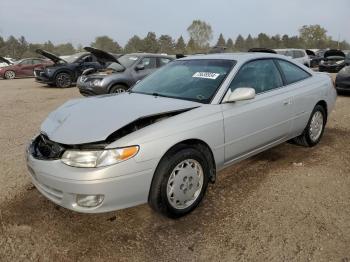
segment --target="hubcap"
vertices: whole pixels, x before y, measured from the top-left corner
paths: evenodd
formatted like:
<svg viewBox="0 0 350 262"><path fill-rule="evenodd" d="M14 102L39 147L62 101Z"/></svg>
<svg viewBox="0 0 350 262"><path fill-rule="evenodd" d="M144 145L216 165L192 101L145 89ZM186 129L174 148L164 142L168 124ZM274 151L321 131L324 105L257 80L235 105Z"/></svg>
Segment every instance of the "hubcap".
<svg viewBox="0 0 350 262"><path fill-rule="evenodd" d="M123 93L126 91L124 89L120 88L119 88L115 90L115 93Z"/></svg>
<svg viewBox="0 0 350 262"><path fill-rule="evenodd" d="M11 79L15 78L15 73L12 71L7 71L6 74L6 78Z"/></svg>
<svg viewBox="0 0 350 262"><path fill-rule="evenodd" d="M322 132L323 126L323 116L321 112L319 111L317 111L312 117L310 124L309 133L311 140L314 142L318 140Z"/></svg>
<svg viewBox="0 0 350 262"><path fill-rule="evenodd" d="M57 82L60 88L61 87L66 87L70 86L71 82L70 77L68 75L64 74L60 74L57 78Z"/></svg>
<svg viewBox="0 0 350 262"><path fill-rule="evenodd" d="M184 209L192 205L196 201L199 196L203 186L204 176L202 167L198 161L191 159L187 159L178 164L174 169L171 174L168 180L167 187L167 197L169 202L171 206L177 209Z"/></svg>

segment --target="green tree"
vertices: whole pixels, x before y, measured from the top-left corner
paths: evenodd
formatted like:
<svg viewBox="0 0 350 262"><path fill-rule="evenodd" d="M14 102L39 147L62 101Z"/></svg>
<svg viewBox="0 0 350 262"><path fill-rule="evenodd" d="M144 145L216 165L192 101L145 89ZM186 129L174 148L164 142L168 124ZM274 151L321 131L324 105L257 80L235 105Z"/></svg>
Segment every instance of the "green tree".
<svg viewBox="0 0 350 262"><path fill-rule="evenodd" d="M94 42L92 43L91 44L92 47L103 50L108 52L115 53L119 53L121 52L121 48L119 44L111 38L107 36L99 36L97 37L96 37Z"/></svg>
<svg viewBox="0 0 350 262"><path fill-rule="evenodd" d="M11 35L6 41L4 50L5 56L10 56L17 59L21 58L19 52L18 54L19 47L20 49L20 44L18 40L13 36Z"/></svg>
<svg viewBox="0 0 350 262"><path fill-rule="evenodd" d="M41 48L49 52L55 52L55 47L53 43L49 40L50 41L45 42L42 46Z"/></svg>
<svg viewBox="0 0 350 262"><path fill-rule="evenodd" d="M264 48L269 48L270 46L270 39L268 35L264 33L260 33L258 36L257 40L258 42L259 47Z"/></svg>
<svg viewBox="0 0 350 262"><path fill-rule="evenodd" d="M190 39L187 44L186 49L186 50L188 54L192 54L196 53L200 51L200 49L196 43L193 38L190 38Z"/></svg>
<svg viewBox="0 0 350 262"><path fill-rule="evenodd" d="M23 58L24 57L23 54L27 51L28 47L28 43L25 38L26 37L22 36L18 39L19 45L17 51L19 57Z"/></svg>
<svg viewBox="0 0 350 262"><path fill-rule="evenodd" d="M248 50L255 47L255 42L251 35L252 34L249 34L245 41L245 46L246 50Z"/></svg>
<svg viewBox="0 0 350 262"><path fill-rule="evenodd" d="M59 54L60 55L71 55L75 53L76 51L72 44L70 43L66 43L64 44L60 44L55 47L55 53Z"/></svg>
<svg viewBox="0 0 350 262"><path fill-rule="evenodd" d="M282 43L283 47L287 48L291 47L289 45L289 36L286 34L285 33L282 37Z"/></svg>
<svg viewBox="0 0 350 262"><path fill-rule="evenodd" d="M176 53L181 54L185 54L186 52L186 45L184 40L182 36L180 36L177 41L175 45L175 49Z"/></svg>
<svg viewBox="0 0 350 262"><path fill-rule="evenodd" d="M130 38L124 48L124 52L127 53L132 53L137 52L142 50L142 41L139 36L135 35L131 38Z"/></svg>
<svg viewBox="0 0 350 262"><path fill-rule="evenodd" d="M224 38L222 32L219 36L218 40L216 44L217 47L226 47L226 43L227 44L225 39Z"/></svg>
<svg viewBox="0 0 350 262"><path fill-rule="evenodd" d="M148 32L147 36L143 39L142 44L142 51L147 52L153 53L157 53L159 50L159 44L155 33L153 32Z"/></svg>
<svg viewBox="0 0 350 262"><path fill-rule="evenodd" d="M279 48L283 47L281 45L281 38L279 34L275 34L277 35L271 37L270 49L271 48Z"/></svg>
<svg viewBox="0 0 350 262"><path fill-rule="evenodd" d="M235 45L235 49L238 51L244 51L246 49L245 46L245 41L243 37L241 36L243 35L238 35L237 39L236 37Z"/></svg>
<svg viewBox="0 0 350 262"><path fill-rule="evenodd" d="M174 41L171 36L167 35L161 35L159 38L158 42L159 44L159 51L160 53L173 54L175 49L175 45Z"/></svg>
<svg viewBox="0 0 350 262"><path fill-rule="evenodd" d="M227 52L233 52L235 47L234 48L234 43L232 39L233 38L229 38L227 41L226 45L227 49L226 48Z"/></svg>
<svg viewBox="0 0 350 262"><path fill-rule="evenodd" d="M329 39L327 36L327 30L320 26L321 25L315 24L317 25L306 25L302 26L299 30L299 36L304 43L306 48L322 48L326 46Z"/></svg>
<svg viewBox="0 0 350 262"><path fill-rule="evenodd" d="M213 32L211 26L204 21L198 20L194 20L191 25L187 28L188 34L189 32L190 37L195 43L198 47L204 49L208 48L209 43L212 39L213 35Z"/></svg>

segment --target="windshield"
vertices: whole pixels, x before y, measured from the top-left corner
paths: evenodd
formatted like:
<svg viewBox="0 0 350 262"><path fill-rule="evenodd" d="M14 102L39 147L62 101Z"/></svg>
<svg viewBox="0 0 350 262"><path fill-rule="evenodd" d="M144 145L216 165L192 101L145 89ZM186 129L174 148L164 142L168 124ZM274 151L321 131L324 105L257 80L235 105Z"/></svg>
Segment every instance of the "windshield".
<svg viewBox="0 0 350 262"><path fill-rule="evenodd" d="M107 68L107 69L111 69L111 70L119 72L124 71L124 67L118 63L114 62L110 64L109 65Z"/></svg>
<svg viewBox="0 0 350 262"><path fill-rule="evenodd" d="M131 92L153 95L175 98L194 101L202 103L209 103L222 83L233 67L236 61L228 60L215 60L211 59L203 60L197 59L199 60L180 60L170 63L135 85L131 90Z"/></svg>
<svg viewBox="0 0 350 262"><path fill-rule="evenodd" d="M76 53L78 54L74 54L70 56L67 56L61 57L62 59L69 63L74 63L85 53Z"/></svg>
<svg viewBox="0 0 350 262"><path fill-rule="evenodd" d="M17 65L24 61L24 59L20 59L22 60L15 61L14 64L15 65Z"/></svg>
<svg viewBox="0 0 350 262"><path fill-rule="evenodd" d="M138 56L134 55L125 55L118 58L118 60L124 67L128 68L132 66L139 58Z"/></svg>

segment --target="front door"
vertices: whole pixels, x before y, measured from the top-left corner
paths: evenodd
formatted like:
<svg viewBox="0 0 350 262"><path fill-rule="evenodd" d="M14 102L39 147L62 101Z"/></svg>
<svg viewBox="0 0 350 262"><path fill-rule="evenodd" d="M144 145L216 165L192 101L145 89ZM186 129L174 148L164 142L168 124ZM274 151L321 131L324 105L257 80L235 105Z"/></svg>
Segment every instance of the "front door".
<svg viewBox="0 0 350 262"><path fill-rule="evenodd" d="M142 79L148 75L154 72L157 68L157 64L156 57L143 57L140 62L139 61L135 67L133 74L134 76L135 82ZM137 69L137 65L142 65L143 67L143 69L139 70Z"/></svg>
<svg viewBox="0 0 350 262"><path fill-rule="evenodd" d="M292 107L293 102L291 93L288 89L284 89L281 75L275 63L272 59L262 59L253 61L243 65L231 83L230 88L231 91L239 87L250 87L255 89L256 93L256 98L249 100L222 104L224 120L225 146L225 163L233 161L282 140L287 138L291 127Z"/></svg>

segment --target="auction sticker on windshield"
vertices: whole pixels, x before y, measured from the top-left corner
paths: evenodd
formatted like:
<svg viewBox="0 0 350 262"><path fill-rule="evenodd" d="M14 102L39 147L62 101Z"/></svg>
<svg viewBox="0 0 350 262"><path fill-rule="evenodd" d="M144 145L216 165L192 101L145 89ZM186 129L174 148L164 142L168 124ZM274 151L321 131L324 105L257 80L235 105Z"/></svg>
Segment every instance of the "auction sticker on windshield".
<svg viewBox="0 0 350 262"><path fill-rule="evenodd" d="M196 78L200 78L211 79L215 80L220 74L216 73L208 72L196 72L192 77Z"/></svg>

